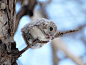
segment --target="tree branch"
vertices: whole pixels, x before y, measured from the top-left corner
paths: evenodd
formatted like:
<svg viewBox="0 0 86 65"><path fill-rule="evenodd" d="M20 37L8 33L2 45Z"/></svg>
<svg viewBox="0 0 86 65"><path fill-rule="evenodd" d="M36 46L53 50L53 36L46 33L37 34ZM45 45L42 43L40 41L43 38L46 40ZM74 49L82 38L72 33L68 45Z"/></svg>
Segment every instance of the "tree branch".
<svg viewBox="0 0 86 65"><path fill-rule="evenodd" d="M33 10L35 6L37 3L37 1L35 0L29 0L29 3L25 5L23 5L21 9L16 16L16 18L15 29L15 33L19 24L20 19L25 15L29 15L30 17L33 16Z"/></svg>
<svg viewBox="0 0 86 65"><path fill-rule="evenodd" d="M57 38L56 38L50 42L52 43L52 44L57 50L60 49L65 53L67 57L71 58L77 65L85 65L85 63L78 57L74 55L70 52L69 51L66 45L64 44L63 43L61 39Z"/></svg>

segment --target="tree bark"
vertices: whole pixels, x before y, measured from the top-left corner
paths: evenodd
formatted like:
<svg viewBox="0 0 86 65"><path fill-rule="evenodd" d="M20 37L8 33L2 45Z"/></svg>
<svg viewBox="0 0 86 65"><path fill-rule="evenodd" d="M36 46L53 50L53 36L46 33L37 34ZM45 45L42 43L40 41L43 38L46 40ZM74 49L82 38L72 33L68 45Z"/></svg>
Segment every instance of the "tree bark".
<svg viewBox="0 0 86 65"><path fill-rule="evenodd" d="M14 34L14 30L15 24L14 26L16 19L16 10L15 12L16 8L15 10L16 6L16 0L0 0L0 65L17 65L16 61L19 56L17 56L17 53L19 53L19 51L16 47L16 43L15 43L13 38Z"/></svg>

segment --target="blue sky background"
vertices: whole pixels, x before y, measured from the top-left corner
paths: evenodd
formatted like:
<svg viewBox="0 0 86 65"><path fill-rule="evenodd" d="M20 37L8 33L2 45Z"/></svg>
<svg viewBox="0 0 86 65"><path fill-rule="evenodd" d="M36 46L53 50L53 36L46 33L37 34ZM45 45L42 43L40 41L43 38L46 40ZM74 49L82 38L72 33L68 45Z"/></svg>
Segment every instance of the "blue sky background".
<svg viewBox="0 0 86 65"><path fill-rule="evenodd" d="M49 4L47 6L45 10L49 19L55 22L57 26L59 32L60 31L64 31L73 30L77 28L82 25L86 24L86 0L51 0L53 1ZM53 65L52 56L52 51L51 44L49 43L47 44L41 48L37 49L28 49L25 53L24 52L21 56L17 61L18 65ZM86 39L85 35L86 37L86 26L82 29L80 29L82 30L76 33L70 34L65 35L62 37L61 38L67 46L67 47L71 53L72 53L77 56L82 57L83 61L85 61L86 64L86 47L84 43L81 39L83 38L85 41L86 43L85 37ZM17 31L14 37L15 40L17 44L17 48L20 50L21 50L26 47L25 41L24 41L22 37L21 28L24 27L25 24L30 23L31 19L27 16L24 16L20 21L20 23ZM65 55L63 51L59 50L57 53L58 58L62 60L58 62L60 63L57 65L76 65L76 63L75 63L69 58L65 58ZM16 8L16 13L18 13L18 11L19 11L21 7L20 3L17 3ZM36 9L40 10L39 9L39 5L36 5ZM42 2L44 1L42 0L37 0ZM47 0L43 0L45 1Z"/></svg>

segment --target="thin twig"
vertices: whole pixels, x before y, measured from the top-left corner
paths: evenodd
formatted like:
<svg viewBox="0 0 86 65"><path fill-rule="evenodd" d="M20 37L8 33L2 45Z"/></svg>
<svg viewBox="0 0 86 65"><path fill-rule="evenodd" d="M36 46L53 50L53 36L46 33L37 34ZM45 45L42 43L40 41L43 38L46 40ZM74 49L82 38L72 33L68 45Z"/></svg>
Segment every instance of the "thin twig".
<svg viewBox="0 0 86 65"><path fill-rule="evenodd" d="M57 32L53 39L58 37L62 37L64 34L77 32L79 30L69 30L71 31L61 32Z"/></svg>

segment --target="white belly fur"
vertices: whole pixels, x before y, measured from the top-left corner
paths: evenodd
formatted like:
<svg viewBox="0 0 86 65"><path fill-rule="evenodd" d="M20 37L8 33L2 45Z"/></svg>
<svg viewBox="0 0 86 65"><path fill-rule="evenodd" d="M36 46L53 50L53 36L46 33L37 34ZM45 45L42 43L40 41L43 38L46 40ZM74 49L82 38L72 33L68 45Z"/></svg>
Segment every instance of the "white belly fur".
<svg viewBox="0 0 86 65"><path fill-rule="evenodd" d="M36 27L31 27L33 28L29 31L30 33L33 37L35 39L39 38L39 40L45 41L49 41L48 38L47 40L45 36L40 29L35 26Z"/></svg>

